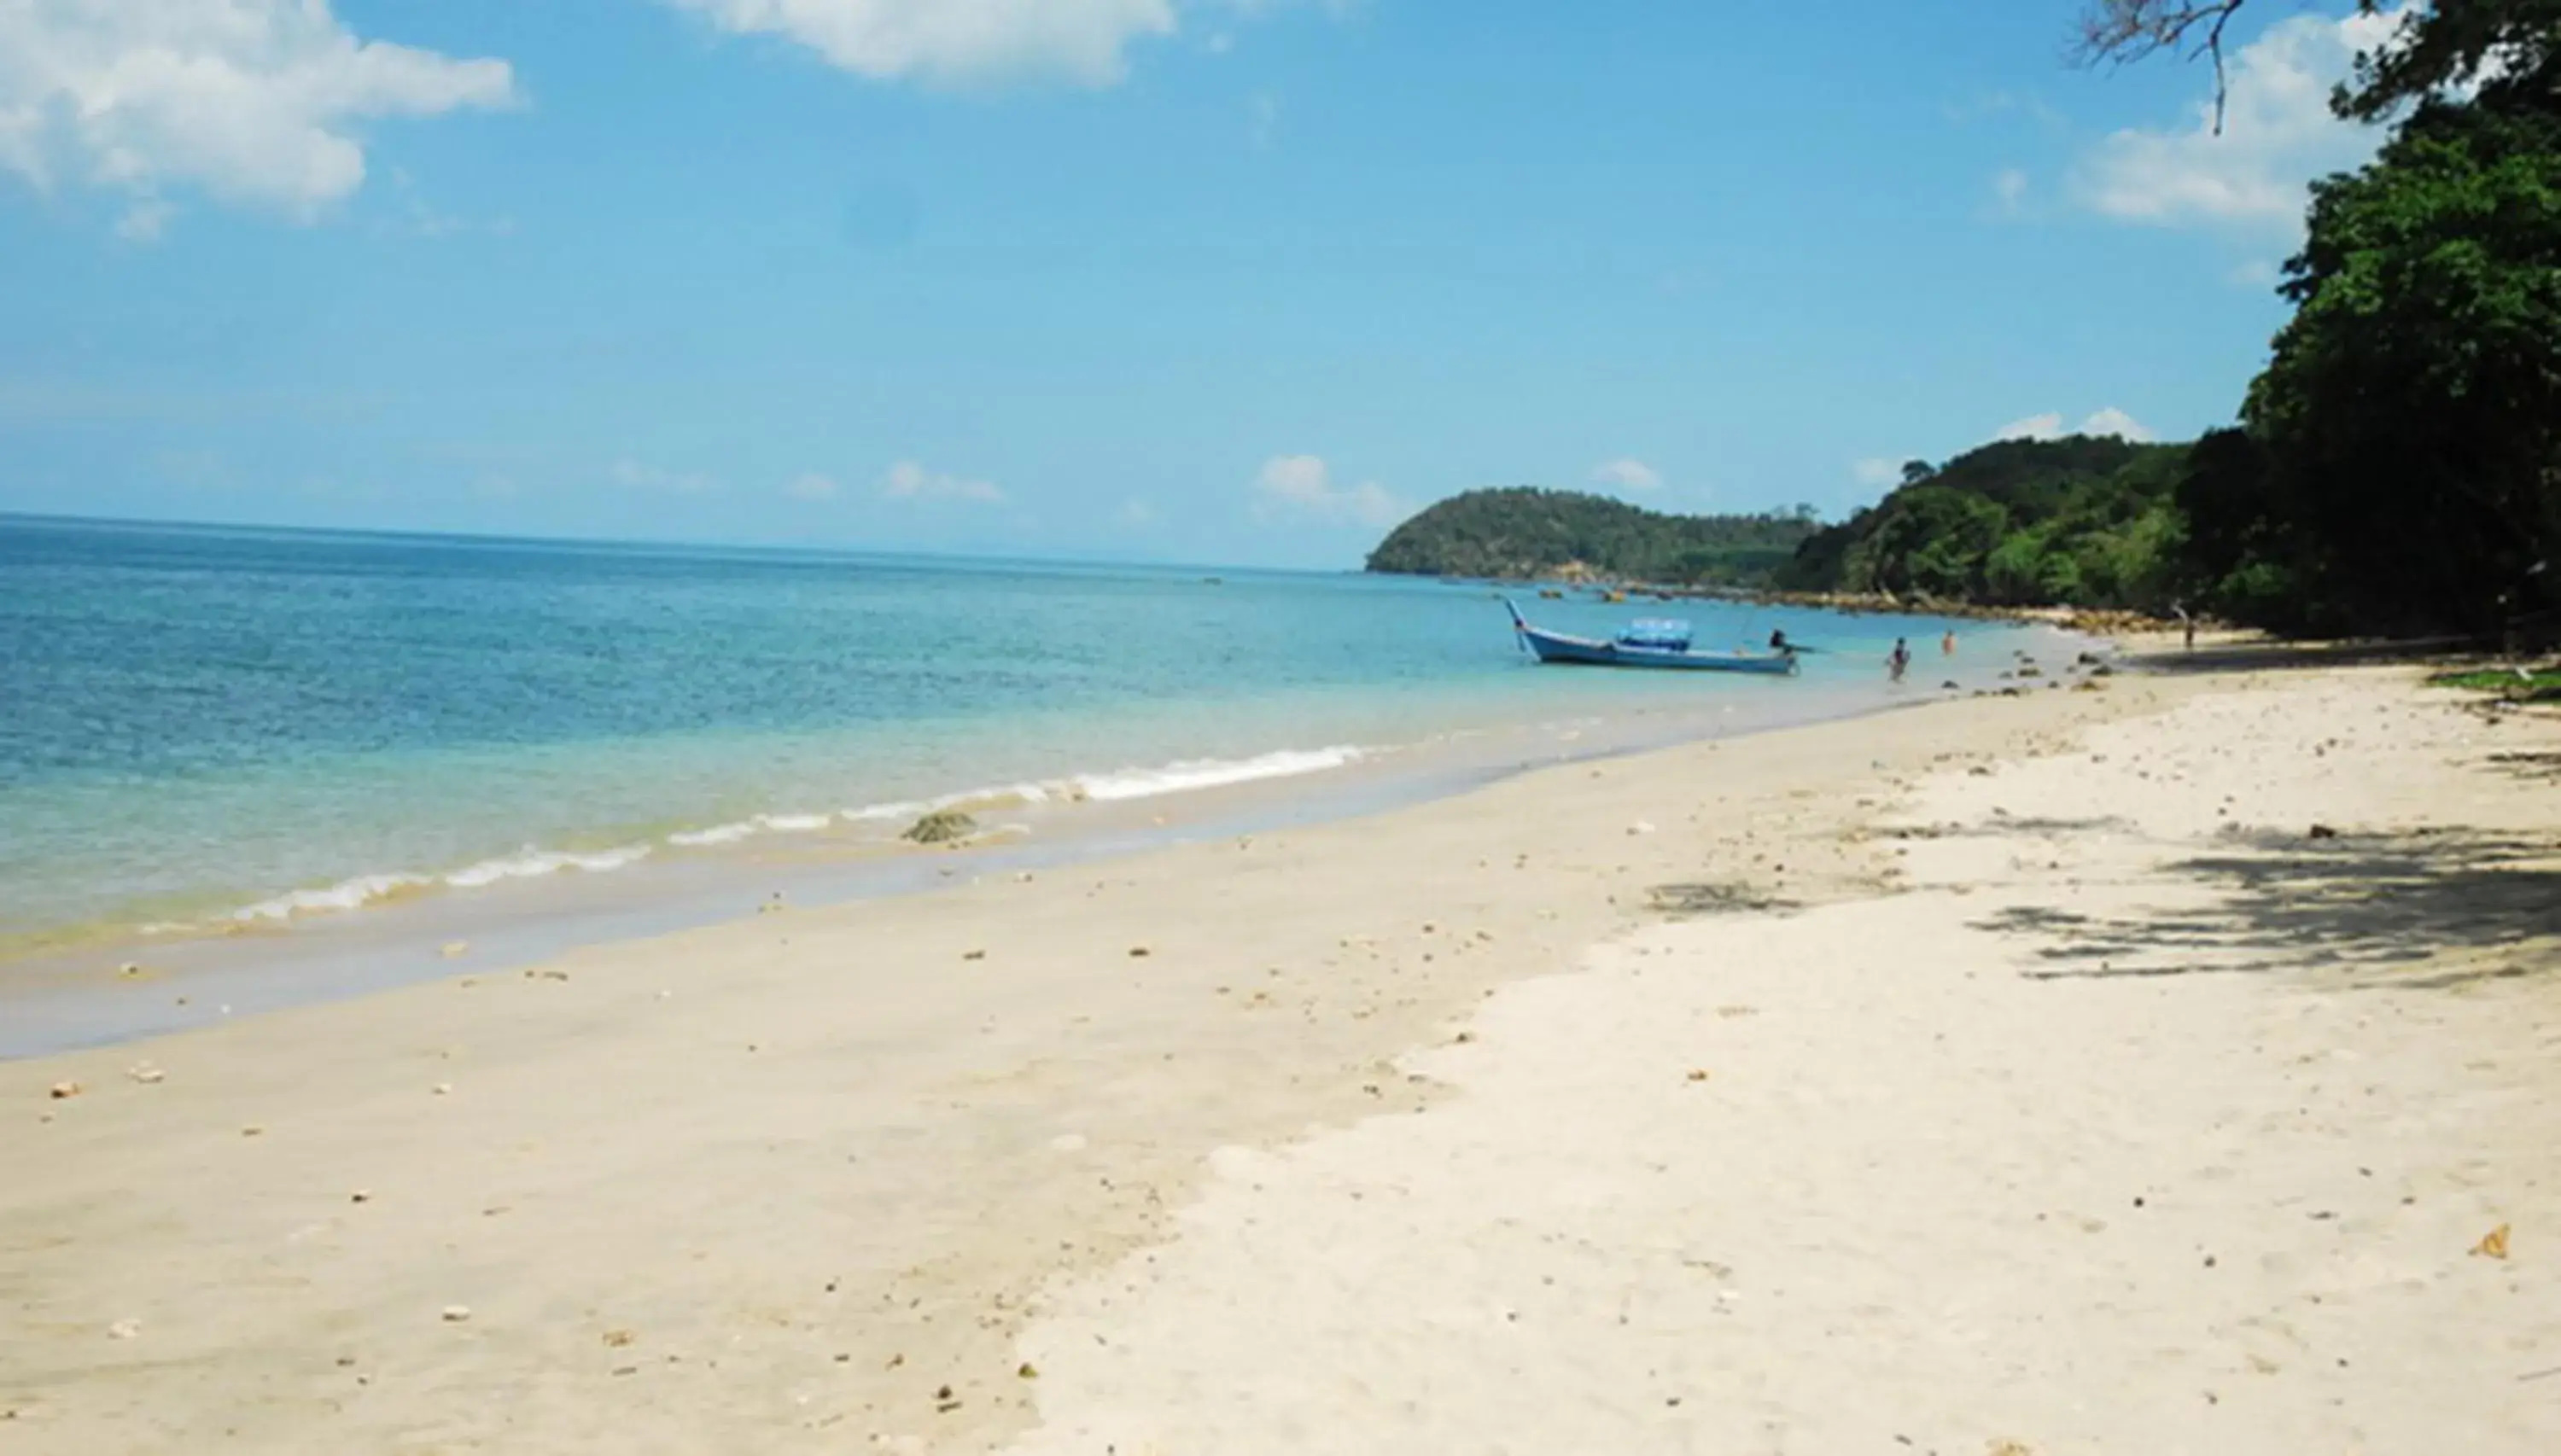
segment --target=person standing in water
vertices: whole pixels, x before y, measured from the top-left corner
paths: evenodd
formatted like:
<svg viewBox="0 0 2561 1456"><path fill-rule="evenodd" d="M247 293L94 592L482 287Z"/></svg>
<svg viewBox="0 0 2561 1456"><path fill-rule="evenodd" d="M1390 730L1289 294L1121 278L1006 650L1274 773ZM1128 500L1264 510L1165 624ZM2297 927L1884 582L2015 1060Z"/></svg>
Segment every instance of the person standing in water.
<svg viewBox="0 0 2561 1456"><path fill-rule="evenodd" d="M1957 649L1957 636L1953 629L1949 629L1944 633L1942 641L1943 656L1952 657Z"/></svg>
<svg viewBox="0 0 2561 1456"><path fill-rule="evenodd" d="M1910 663L1911 655L1906 638L1898 638L1887 660L1891 682L1900 682L1904 677Z"/></svg>

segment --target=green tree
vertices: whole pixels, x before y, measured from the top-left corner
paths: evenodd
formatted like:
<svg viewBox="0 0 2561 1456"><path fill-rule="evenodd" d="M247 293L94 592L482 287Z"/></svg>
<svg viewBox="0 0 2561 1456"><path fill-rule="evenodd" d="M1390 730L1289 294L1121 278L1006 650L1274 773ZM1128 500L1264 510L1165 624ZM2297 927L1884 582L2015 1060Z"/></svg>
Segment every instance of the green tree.
<svg viewBox="0 0 2561 1456"><path fill-rule="evenodd" d="M2421 108L2369 166L2315 185L2304 251L2289 262L2284 290L2299 311L2277 338L2270 368L2253 384L2244 418L2266 449L2269 478L2259 489L2258 544L2245 560L2278 567L2322 596L2356 626L2488 628L2547 589L2552 573L2535 569L2561 550L2561 114L2431 103ZM2229 523L2208 526L2212 553L2231 560Z"/></svg>

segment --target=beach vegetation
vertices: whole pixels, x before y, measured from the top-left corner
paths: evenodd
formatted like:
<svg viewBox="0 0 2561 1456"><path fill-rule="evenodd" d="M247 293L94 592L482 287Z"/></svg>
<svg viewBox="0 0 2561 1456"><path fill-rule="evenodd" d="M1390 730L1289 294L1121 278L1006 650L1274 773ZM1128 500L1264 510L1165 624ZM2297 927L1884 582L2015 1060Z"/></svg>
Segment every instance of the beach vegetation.
<svg viewBox="0 0 2561 1456"><path fill-rule="evenodd" d="M2561 664L2539 668L2509 667L2441 672L2430 677L2431 686L2491 694L2505 701L2527 703L2561 702Z"/></svg>

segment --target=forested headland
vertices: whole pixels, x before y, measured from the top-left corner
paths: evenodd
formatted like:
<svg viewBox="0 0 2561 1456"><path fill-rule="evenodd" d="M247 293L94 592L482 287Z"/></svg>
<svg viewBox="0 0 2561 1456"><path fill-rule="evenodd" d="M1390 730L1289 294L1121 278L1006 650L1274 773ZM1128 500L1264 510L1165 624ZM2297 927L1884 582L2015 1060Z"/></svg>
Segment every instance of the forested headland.
<svg viewBox="0 0 2561 1456"><path fill-rule="evenodd" d="M1673 584L1738 586L1769 584L1816 529L1811 510L1763 515L1695 516L1660 513L1593 494L1527 487L1475 490L1438 502L1395 529L1368 558L1367 569L1380 572L1521 579L1586 574L1598 577Z"/></svg>

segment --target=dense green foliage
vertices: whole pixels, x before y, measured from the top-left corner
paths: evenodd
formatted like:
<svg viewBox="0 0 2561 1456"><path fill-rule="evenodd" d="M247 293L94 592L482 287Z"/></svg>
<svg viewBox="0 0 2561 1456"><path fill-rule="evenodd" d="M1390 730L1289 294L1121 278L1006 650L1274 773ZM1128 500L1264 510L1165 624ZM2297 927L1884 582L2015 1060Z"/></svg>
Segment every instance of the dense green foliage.
<svg viewBox="0 0 2561 1456"><path fill-rule="evenodd" d="M1576 492L1522 487L1471 491L1437 503L1400 526L1371 554L1367 566L1374 572L1532 579L1580 566L1600 577L1672 583L1746 584L1766 579L1813 529L1810 512L1741 516L1685 516L1654 512L1614 499Z"/></svg>
<svg viewBox="0 0 2561 1456"><path fill-rule="evenodd" d="M1875 506L1810 538L1777 579L1784 586L1806 591L1882 592L1915 599L2016 606L2057 604L2164 609L2177 592L2173 561L2180 534L2172 496L2186 454L2182 446L2137 444L2116 437L2076 436L2054 440L2008 440L1985 445L1935 468L1921 461L1905 466L1904 484Z"/></svg>
<svg viewBox="0 0 2561 1456"><path fill-rule="evenodd" d="M2452 629L2492 634L2506 619L2550 602L2550 562L2561 556L2561 113L2430 104L2416 112L2369 166L2316 184L2305 250L2289 263L2285 291L2299 306L2243 410L2251 448L2227 443L2220 458L2201 460L2181 499L2200 529L2194 566L2211 599L2236 615L2298 630Z"/></svg>

